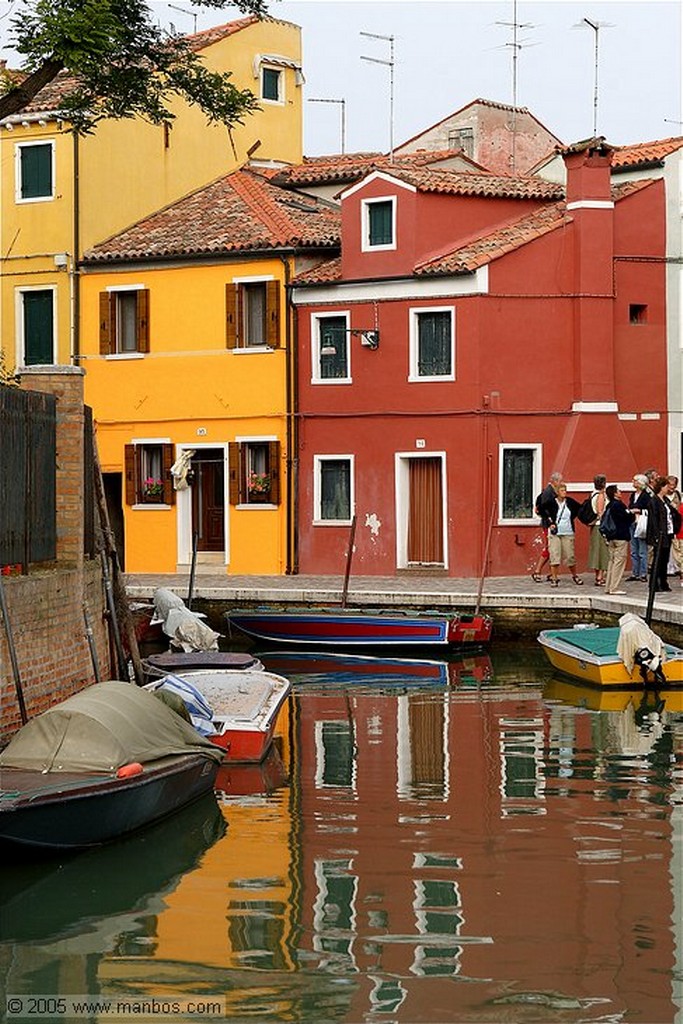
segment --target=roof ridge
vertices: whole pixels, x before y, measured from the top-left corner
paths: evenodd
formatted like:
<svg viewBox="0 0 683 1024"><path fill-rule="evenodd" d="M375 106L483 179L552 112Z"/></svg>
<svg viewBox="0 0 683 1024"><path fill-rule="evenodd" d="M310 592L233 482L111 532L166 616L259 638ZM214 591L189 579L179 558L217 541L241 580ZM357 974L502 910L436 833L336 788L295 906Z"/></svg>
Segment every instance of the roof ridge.
<svg viewBox="0 0 683 1024"><path fill-rule="evenodd" d="M269 190L270 184L265 178L247 170L238 170L229 176L231 185L259 221L276 235L280 241L286 240L291 226L284 215L277 207L274 199ZM257 198L254 193L254 187L260 186L261 195Z"/></svg>

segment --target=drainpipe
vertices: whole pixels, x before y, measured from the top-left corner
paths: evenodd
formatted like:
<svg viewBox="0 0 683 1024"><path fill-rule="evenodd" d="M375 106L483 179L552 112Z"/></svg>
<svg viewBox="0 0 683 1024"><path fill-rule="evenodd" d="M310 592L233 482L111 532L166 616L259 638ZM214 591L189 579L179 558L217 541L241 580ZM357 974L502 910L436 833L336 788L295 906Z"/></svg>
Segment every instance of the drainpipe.
<svg viewBox="0 0 683 1024"><path fill-rule="evenodd" d="M73 197L72 254L70 272L71 333L71 361L73 365L79 365L80 359L80 275L79 271L80 249L80 154L78 133L73 132Z"/></svg>
<svg viewBox="0 0 683 1024"><path fill-rule="evenodd" d="M290 280L290 264L287 256L280 256L284 268L286 325L286 432L287 454L287 479L286 502L287 516L286 575L298 575L298 447L299 443L298 410L298 332Z"/></svg>

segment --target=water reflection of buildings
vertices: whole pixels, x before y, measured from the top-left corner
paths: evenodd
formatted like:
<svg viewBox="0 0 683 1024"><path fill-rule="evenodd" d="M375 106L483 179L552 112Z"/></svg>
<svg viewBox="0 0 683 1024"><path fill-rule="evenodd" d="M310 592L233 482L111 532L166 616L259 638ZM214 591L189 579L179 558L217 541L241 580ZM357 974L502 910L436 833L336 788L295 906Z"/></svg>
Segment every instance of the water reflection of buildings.
<svg viewBox="0 0 683 1024"><path fill-rule="evenodd" d="M552 989L587 1001L603 999L612 1011L626 1007L633 992L644 1020L672 1020L671 972L682 935L668 929L682 903L672 861L672 817L663 793L643 789L671 759L670 733L652 745L648 758L624 764L609 746L596 751L596 724L606 718L545 704L534 690L493 691L470 694L410 692L391 699L370 693L309 696L299 702L298 736L301 816L307 828L302 850L302 926L322 971L358 977L349 1020L401 1010L400 1020L421 1018L419 978L430 977L429 1003L443 1006L443 1019L452 1019L448 1007L481 1011L483 991ZM478 985L451 987L454 981L480 981Z"/></svg>

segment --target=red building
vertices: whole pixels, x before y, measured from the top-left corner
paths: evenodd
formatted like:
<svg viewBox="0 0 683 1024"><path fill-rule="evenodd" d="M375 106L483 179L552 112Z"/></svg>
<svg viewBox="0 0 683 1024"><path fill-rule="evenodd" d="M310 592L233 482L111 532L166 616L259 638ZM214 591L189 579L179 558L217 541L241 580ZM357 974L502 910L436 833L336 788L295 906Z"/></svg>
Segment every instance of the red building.
<svg viewBox="0 0 683 1024"><path fill-rule="evenodd" d="M646 179L610 184L612 149L601 138L564 149L567 187L535 178L397 166L373 171L342 193L342 256L294 279L293 297L298 319L297 418L298 570L304 573L337 573L342 569L352 518L356 515L354 574L387 576L403 570L432 568L452 576L511 575L527 572L534 562L537 525L532 503L554 469L562 471L575 497L586 493L596 472L627 487L633 473L651 465L666 466L666 417L644 415L648 409L666 410L665 205L663 181Z"/></svg>

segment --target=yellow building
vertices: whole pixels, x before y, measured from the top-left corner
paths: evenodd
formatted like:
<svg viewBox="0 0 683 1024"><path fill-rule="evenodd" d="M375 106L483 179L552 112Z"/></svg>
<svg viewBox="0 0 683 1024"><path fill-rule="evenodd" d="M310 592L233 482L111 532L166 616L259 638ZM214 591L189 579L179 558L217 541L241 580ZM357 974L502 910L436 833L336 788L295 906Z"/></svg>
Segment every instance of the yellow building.
<svg viewBox="0 0 683 1024"><path fill-rule="evenodd" d="M339 209L323 200L290 192L271 184L266 174L243 168L220 178L91 249L83 258L81 286L81 364L85 369L86 402L93 408L107 495L128 572L176 572L189 567L196 538L197 565L236 574L280 574L291 568L293 481L289 459L295 448L294 390L296 349L286 283L309 262L327 257L339 247Z"/></svg>
<svg viewBox="0 0 683 1024"><path fill-rule="evenodd" d="M176 117L172 127L154 126L139 118L103 121L92 136L76 137L60 113L60 105L72 82L65 74L49 85L21 112L0 121L0 327L5 364L8 369L27 364L78 363L80 356L80 279L78 261L84 251L141 218L244 163L251 153L260 161L299 162L302 154L302 86L300 28L287 22L251 16L188 37L210 70L231 72L234 86L253 91L261 108L231 133L221 125L208 125L202 111L179 100L170 106Z"/></svg>

